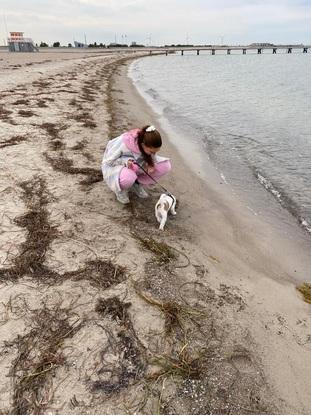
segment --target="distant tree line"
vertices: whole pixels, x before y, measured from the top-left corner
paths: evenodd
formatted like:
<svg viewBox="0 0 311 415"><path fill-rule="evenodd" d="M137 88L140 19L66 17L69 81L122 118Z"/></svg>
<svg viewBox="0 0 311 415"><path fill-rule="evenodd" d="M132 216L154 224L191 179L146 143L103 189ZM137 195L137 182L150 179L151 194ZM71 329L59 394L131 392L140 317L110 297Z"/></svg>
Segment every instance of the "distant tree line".
<svg viewBox="0 0 311 415"><path fill-rule="evenodd" d="M106 45L102 43L97 44L97 42L95 42L88 45L89 48L106 48Z"/></svg>
<svg viewBox="0 0 311 415"><path fill-rule="evenodd" d="M173 44L169 45L165 45L164 47L194 47L194 45L190 44Z"/></svg>
<svg viewBox="0 0 311 415"><path fill-rule="evenodd" d="M49 46L46 42L42 42L42 40L39 46L39 47L43 48L44 47L49 47ZM61 47L60 42L56 41L58 42L54 42L52 46L55 47L60 47L60 45ZM69 48L69 43L68 46Z"/></svg>
<svg viewBox="0 0 311 415"><path fill-rule="evenodd" d="M141 44L137 44L134 42L130 45L118 43L111 43L107 45L100 43L95 42L87 45L88 48L116 48L121 47L119 48L136 47L145 47L145 45ZM56 48L61 47L61 45L59 41L57 41L52 44L53 45L51 46ZM49 47L49 45L45 42L41 42L39 46L39 47L43 48L44 47ZM74 46L70 43L66 46L70 48Z"/></svg>

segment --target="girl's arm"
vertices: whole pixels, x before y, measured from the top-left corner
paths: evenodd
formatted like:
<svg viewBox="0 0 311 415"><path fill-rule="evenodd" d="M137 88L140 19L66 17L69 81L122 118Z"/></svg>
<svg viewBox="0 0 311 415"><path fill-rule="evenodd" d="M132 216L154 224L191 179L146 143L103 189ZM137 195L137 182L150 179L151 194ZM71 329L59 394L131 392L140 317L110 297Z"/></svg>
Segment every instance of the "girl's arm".
<svg viewBox="0 0 311 415"><path fill-rule="evenodd" d="M111 149L107 155L105 155L102 161L102 166L109 166L111 167L117 165L122 165L122 160L121 155L122 157L122 151L120 147L115 149Z"/></svg>

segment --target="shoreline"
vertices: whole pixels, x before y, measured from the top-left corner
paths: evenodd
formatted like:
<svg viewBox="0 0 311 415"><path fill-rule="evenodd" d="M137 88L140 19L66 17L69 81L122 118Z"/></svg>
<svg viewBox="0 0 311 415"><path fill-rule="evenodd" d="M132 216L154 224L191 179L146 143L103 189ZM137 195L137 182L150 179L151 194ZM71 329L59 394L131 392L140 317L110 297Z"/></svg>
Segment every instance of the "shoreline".
<svg viewBox="0 0 311 415"><path fill-rule="evenodd" d="M237 240L232 242L230 247L233 253L237 253L234 247L241 240L258 251L256 255L260 254L269 259L271 266L275 260L276 271L273 275L280 275L283 268L284 280L296 284L307 281L311 265L311 261L309 253L310 243L301 238L296 237L292 239L278 229L270 227L270 223L263 217L256 217L243 202L237 199L223 182L220 172L216 168L209 160L205 160L195 146L187 143L186 138L177 136L167 121L153 110L141 95L127 74L127 69L123 67L121 76L116 83L123 86L128 102L125 112L131 121L128 126L129 128L146 124L145 118L137 113L147 113L147 122L152 123L155 119L162 130L164 137L168 137L166 145L177 160L177 166L178 172L173 179L181 196L187 194L187 188L178 185L177 177L181 176L184 183L185 175L181 166L185 164L187 172L197 184L196 188L203 190L197 192L196 198L200 201L194 205L201 214L201 206L207 206L211 203L213 207L212 214L216 213L216 219L212 215L211 220L217 222L214 238L218 241L218 235L223 234L219 244L226 246L226 232L224 228L228 228L231 235L236 235ZM203 224L207 225L207 232L203 233L203 239L208 239L209 229L209 212L197 220ZM224 219L222 223L217 220L217 209L219 209ZM186 158L190 155L194 162L190 163ZM205 193L205 197L200 197L201 192ZM187 204L191 202L186 196ZM195 222L189 228L196 226ZM210 199L207 194L213 195ZM163 152L165 155L165 146ZM135 107L139 108L138 112Z"/></svg>
<svg viewBox="0 0 311 415"><path fill-rule="evenodd" d="M23 66L9 74L17 73L14 90L1 89L1 155L5 165L0 176L2 219L0 260L0 345L2 352L0 360L0 412L27 410L53 415L90 414L94 415L163 414L188 415L234 411L235 415L258 412L269 415L307 414L310 401L308 382L310 370L310 309L286 278L286 262L280 267L281 255L275 260L258 251L257 237L242 235L254 224L242 222L218 191L217 181L208 184L185 169L185 163L169 140L165 140L162 153L172 158L174 168L171 174L160 181L181 199L177 216L168 220L165 232L158 231L154 213L154 205L159 195L159 189L150 188L150 198L141 200L134 196L129 206L120 205L102 180L100 167L103 151L109 139L129 128L148 122L158 124L156 116L137 93L126 75L128 58L122 56L96 57L59 63L56 55L47 72L31 61L33 55L23 55ZM33 64L29 78L27 62Z"/></svg>
<svg viewBox="0 0 311 415"><path fill-rule="evenodd" d="M297 332L297 322L301 319L306 322L306 327L310 328L310 319L307 305L301 302L301 298L295 289L295 285L310 279L311 260L305 246L295 245L296 240L283 240L284 236L269 228L269 224L247 212L247 208L231 198L220 184L220 177L218 172L210 166L211 179L208 183L192 171L185 167L184 155L176 146L177 140L172 135L172 130L163 125L159 116L148 105L127 76L127 70L123 68L117 82L123 89L123 99L127 102L126 111L130 120L129 127L133 127L151 122L159 125L164 137L169 137L162 154L173 158L173 170L169 178L165 178L162 183L181 198L176 220L191 238L193 253L201 250L201 261L205 256L210 272L210 283L236 286L249 307L249 316L241 319L243 325L249 328L253 335L269 379L284 401L296 400L300 387L304 398L303 408L307 408L306 401L310 402L306 395L307 371L304 363L311 350L304 350L305 358L300 357L297 349L292 355L287 351L291 341L285 340L283 344L278 337L283 334L284 324L279 333L275 332L275 338L269 333L271 323L277 316L286 322L288 332ZM290 384L297 384L297 390L291 390ZM290 367L297 364L296 370L291 373ZM288 413L292 414L293 409L289 403ZM286 381L283 377L284 373L289 377ZM185 189L192 189L189 193Z"/></svg>
<svg viewBox="0 0 311 415"><path fill-rule="evenodd" d="M271 227L280 219L284 225L289 236L293 236L295 231L291 225L291 216L307 231L308 224L302 220L311 221L310 200L311 196L307 188L303 184L308 182L308 168L306 163L303 171L303 162L295 151L300 150L306 145L306 154L308 154L308 145L304 138L308 135L308 124L301 123L301 129L295 129L292 124L287 124L293 135L293 143L301 134L301 148L297 142L296 150L291 153L290 148L287 162L286 155L281 153L291 141L288 136L284 133L284 142L279 135L282 129L275 130L275 138L271 137L276 154L278 146L280 151L278 161L280 165L273 163L269 165L269 155L261 156L267 143L263 137L262 146L258 143L257 150L250 145L252 138L256 140L260 134L260 129L252 127L249 122L253 116L258 119L261 115L262 101L258 102L259 107L251 106L249 117L244 111L245 127L242 127L243 121L241 117L231 117L227 99L225 99L219 109L213 107L213 103L218 102L222 90L221 83L215 83L215 90L206 78L206 83L211 89L205 97L199 91L199 78L195 83L195 90L191 89L193 94L198 94L197 100L193 101L188 95L191 91L184 90L175 79L174 72L181 64L183 69L179 74L181 80L185 71L197 78L205 75L198 69L212 63L210 82L218 74L213 71L224 71L225 77L231 73L224 61L215 63L213 58L205 56L197 69L192 72L192 65L196 65L197 60L194 56L185 61L178 56L172 56L168 59L162 58L138 62L132 66L132 71L131 75L144 98L159 112L164 112L165 116L180 134L186 137L185 142L190 141L196 145L202 153L206 152L213 163L223 172L229 183L233 185L234 191L240 198L245 199L248 204L258 215L271 216ZM206 102L211 93L212 106L209 111L206 106L206 116L211 122L204 121L204 113L202 108L196 111L195 102ZM258 62L259 66L249 57L248 63L260 72L265 66ZM165 75L161 76L156 80L153 68L163 68ZM261 191L264 185L269 188L270 192L279 203L275 204L267 191ZM281 120L277 114L275 118L270 120L275 129ZM237 67L237 76L242 77L243 70L236 61ZM295 166L300 172L300 176L295 183ZM200 122L193 123L192 117L203 117ZM264 124L262 127L269 136L269 126ZM234 137L239 137L238 132L241 128L241 135L237 143ZM227 89L231 87L231 80L228 84L223 79ZM286 107L288 103L284 97L282 106ZM218 123L218 128L214 130L214 122ZM243 85L243 81L239 78L238 85ZM167 95L166 90L172 90L172 94ZM187 110L186 112L180 107L181 103ZM234 127L228 129L227 122ZM278 209L281 204L285 209ZM224 119L220 125L219 119ZM193 114L189 113L190 107ZM229 113L226 117L225 110ZM173 105L167 106L169 102ZM288 177L286 172L288 168Z"/></svg>

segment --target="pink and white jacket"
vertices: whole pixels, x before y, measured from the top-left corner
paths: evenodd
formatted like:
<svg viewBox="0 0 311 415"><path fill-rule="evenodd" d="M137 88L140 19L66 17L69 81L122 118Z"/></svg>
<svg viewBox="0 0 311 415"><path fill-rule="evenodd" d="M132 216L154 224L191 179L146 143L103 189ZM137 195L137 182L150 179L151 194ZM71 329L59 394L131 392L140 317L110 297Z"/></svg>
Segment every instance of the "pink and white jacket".
<svg viewBox="0 0 311 415"><path fill-rule="evenodd" d="M144 159L137 143L137 138L139 129L133 129L109 141L105 150L102 162L102 171L104 180L113 192L120 191L119 176L122 169L127 166L127 161L130 159L134 159L138 163L144 167ZM157 155L152 156L155 164L164 161L169 160L168 158L162 157L156 154ZM136 173L139 174L143 173L138 166L134 167Z"/></svg>

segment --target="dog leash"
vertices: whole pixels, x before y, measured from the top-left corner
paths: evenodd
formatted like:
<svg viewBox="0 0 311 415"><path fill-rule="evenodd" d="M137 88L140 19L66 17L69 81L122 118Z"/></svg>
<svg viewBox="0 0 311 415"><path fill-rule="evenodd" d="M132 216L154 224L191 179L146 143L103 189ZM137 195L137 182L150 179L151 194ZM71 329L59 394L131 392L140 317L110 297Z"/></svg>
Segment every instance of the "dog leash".
<svg viewBox="0 0 311 415"><path fill-rule="evenodd" d="M170 192L163 186L152 177L140 164L135 161L133 162L150 178L159 186L164 190L167 195L172 196Z"/></svg>

